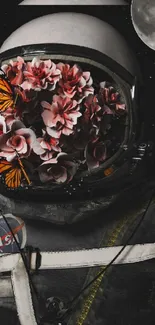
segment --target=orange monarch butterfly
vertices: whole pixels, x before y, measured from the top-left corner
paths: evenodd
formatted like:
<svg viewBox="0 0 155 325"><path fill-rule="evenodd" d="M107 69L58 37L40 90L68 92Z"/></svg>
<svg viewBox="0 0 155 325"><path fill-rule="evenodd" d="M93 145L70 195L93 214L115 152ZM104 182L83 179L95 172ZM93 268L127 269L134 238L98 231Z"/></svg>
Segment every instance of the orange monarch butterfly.
<svg viewBox="0 0 155 325"><path fill-rule="evenodd" d="M17 157L17 160L12 162L9 162L5 160L0 160L0 174L2 177L6 186L11 189L17 189L21 184L23 180L23 175L26 180L29 186L31 184L30 180L25 170L20 158Z"/></svg>
<svg viewBox="0 0 155 325"><path fill-rule="evenodd" d="M7 108L11 107L15 107L18 96L18 94L15 94L13 86L10 83L2 69L0 69L0 112L4 112Z"/></svg>

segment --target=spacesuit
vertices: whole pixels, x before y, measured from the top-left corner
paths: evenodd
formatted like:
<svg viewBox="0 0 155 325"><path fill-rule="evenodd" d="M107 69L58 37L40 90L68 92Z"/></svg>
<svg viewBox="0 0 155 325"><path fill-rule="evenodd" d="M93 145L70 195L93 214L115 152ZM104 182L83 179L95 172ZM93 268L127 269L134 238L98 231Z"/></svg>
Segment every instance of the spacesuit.
<svg viewBox="0 0 155 325"><path fill-rule="evenodd" d="M151 164L149 159L152 159L151 144L142 142L141 133L135 122L138 115L137 98L137 86L141 81L141 75L138 64L132 52L123 37L111 26L95 17L74 13L58 13L41 17L27 23L18 29L2 44L0 57L1 65L18 56L28 59L35 56L53 58L58 56L62 59L72 57L76 60L89 62L100 69L106 68L120 84L125 92L127 101L132 107L130 130L127 144L122 148L124 155L116 165L115 174L106 179L95 181L91 175L81 180L80 188L77 184L76 195L70 190L71 196L67 197L68 191L56 194L60 197L64 196L64 200L59 200L50 199L50 192L46 203L43 197L47 194L42 190L27 192L17 197L14 193L6 192L2 187L0 198L2 216L4 233L9 232L9 227L3 218L3 214L13 230L21 226L17 237L23 250L27 245L33 248L26 254L31 272L28 276L22 259L15 243L9 245L8 237L2 236L8 245L1 246L0 272L1 272L0 295L1 317L5 324L13 325L19 323L23 325L39 324L98 325L122 325L153 324L155 316L154 309L155 296L154 251L154 203L150 208L138 230L123 253L106 272L102 273L84 292L79 293L96 275L106 267L126 243L144 213L147 201L150 197L152 190L147 183L149 178L148 168ZM37 289L39 297L38 301L30 288L30 278ZM59 317L57 312L53 314L54 307L58 305L58 312L66 317ZM70 302L72 309L67 315L66 308ZM140 187L133 186L140 180ZM135 206L131 207L134 200Z"/></svg>

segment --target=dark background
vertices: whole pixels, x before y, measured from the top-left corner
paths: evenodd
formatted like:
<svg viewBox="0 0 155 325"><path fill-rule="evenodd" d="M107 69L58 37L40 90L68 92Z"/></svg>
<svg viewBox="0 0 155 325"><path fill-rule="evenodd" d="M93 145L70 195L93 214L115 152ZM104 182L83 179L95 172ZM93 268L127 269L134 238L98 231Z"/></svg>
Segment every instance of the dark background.
<svg viewBox="0 0 155 325"><path fill-rule="evenodd" d="M144 84L144 88L141 92L142 112L144 118L148 123L152 125L155 119L154 97L155 85L155 52L147 47L139 38L136 33L132 24L130 12L130 6L74 6L44 6L17 6L10 8L10 5L1 15L0 25L1 29L0 38L0 46L3 42L12 32L25 23L33 19L46 14L53 13L60 11L73 11L80 12L88 14L93 15L101 19L106 21L112 25L125 37L133 51L134 51L136 55L141 68ZM127 0L128 4L130 1Z"/></svg>

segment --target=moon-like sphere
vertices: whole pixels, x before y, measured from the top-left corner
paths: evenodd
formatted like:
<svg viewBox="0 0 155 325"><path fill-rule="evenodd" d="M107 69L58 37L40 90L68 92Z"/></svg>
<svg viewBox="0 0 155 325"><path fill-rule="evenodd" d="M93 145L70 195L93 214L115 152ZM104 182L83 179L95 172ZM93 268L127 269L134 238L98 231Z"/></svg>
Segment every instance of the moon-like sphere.
<svg viewBox="0 0 155 325"><path fill-rule="evenodd" d="M141 40L150 48L154 50L155 50L155 0L133 0L131 6L131 15L134 28Z"/></svg>

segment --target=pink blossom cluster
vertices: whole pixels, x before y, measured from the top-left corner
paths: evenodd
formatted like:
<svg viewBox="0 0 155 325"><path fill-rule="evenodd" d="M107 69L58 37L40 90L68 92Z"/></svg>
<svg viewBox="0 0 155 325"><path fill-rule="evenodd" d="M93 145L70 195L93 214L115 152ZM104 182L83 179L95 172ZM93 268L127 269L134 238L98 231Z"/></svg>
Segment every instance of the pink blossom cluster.
<svg viewBox="0 0 155 325"><path fill-rule="evenodd" d="M10 162L16 159L18 154L19 157L26 160L35 165L35 169L42 183L50 182L59 184L71 181L81 167L90 170L99 166L108 158L105 136L108 126L105 117L110 116L111 118L117 115L121 112L126 113L126 105L122 103L121 96L112 85L106 82L100 83L98 93L93 85L93 80L90 71L84 71L79 65L60 62L56 63L50 60L42 60L35 57L29 62L18 56L16 61L10 60L9 64L6 64L1 67L14 89L14 93L20 94L15 107L7 107L0 115L0 157Z"/></svg>

